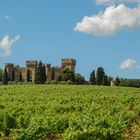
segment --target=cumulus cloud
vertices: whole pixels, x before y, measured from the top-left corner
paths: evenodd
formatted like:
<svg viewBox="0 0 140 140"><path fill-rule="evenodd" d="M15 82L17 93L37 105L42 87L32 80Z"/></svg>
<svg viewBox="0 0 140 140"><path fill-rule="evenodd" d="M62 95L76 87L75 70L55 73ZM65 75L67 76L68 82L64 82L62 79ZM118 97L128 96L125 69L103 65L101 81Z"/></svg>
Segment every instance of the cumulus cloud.
<svg viewBox="0 0 140 140"><path fill-rule="evenodd" d="M140 69L140 66L138 65L136 65L136 61L134 59L130 58L129 58L122 62L121 66L120 64L120 69L125 70L136 69Z"/></svg>
<svg viewBox="0 0 140 140"><path fill-rule="evenodd" d="M96 3L99 4L110 5L115 4L128 3L140 3L140 0L96 0Z"/></svg>
<svg viewBox="0 0 140 140"><path fill-rule="evenodd" d="M121 4L117 6L111 6L107 7L105 11L93 16L85 16L82 21L77 23L74 29L76 31L85 33L89 34L102 36L105 35L112 35L118 32L125 30L130 30L138 28L140 28L140 6L134 8L130 8L124 5L125 4Z"/></svg>
<svg viewBox="0 0 140 140"><path fill-rule="evenodd" d="M4 37L3 38L0 42L0 46L1 54L2 55L6 57L6 56L10 56L12 52L11 53L11 49L12 45L20 39L20 36L18 35L13 38L11 38L7 35Z"/></svg>

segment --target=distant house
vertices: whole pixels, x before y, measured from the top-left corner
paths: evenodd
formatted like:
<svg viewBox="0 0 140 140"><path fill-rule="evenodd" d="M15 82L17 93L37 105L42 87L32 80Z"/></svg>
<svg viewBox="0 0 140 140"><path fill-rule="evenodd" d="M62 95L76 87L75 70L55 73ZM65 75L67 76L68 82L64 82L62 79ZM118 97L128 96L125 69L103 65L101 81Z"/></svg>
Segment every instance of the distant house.
<svg viewBox="0 0 140 140"><path fill-rule="evenodd" d="M110 86L115 86L115 82L117 81L113 80L112 80L110 84Z"/></svg>

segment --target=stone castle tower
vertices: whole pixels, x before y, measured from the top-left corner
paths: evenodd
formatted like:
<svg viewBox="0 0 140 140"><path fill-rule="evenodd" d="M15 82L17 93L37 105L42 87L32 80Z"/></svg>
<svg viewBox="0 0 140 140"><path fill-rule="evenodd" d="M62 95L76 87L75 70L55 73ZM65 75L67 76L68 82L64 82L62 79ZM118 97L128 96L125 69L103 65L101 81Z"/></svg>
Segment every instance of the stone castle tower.
<svg viewBox="0 0 140 140"><path fill-rule="evenodd" d="M8 74L8 77L9 81L12 81L13 71L14 69L14 79L15 81L19 81L20 78L23 81L27 81L27 72L29 69L29 73L30 77L29 77L31 82L34 82L35 80L35 71L38 64L38 61L29 60L31 61L26 61L26 67L22 67L24 68L17 66L19 65L15 65L11 63L7 63L5 66L7 70ZM75 72L76 61L75 59L67 58L66 58L61 60L61 67L51 67L51 64L47 64L45 65L46 69L46 81L58 80L61 75L62 71L62 69L67 68L68 68L73 71Z"/></svg>
<svg viewBox="0 0 140 140"><path fill-rule="evenodd" d="M69 58L65 58L61 60L61 68L63 68L61 69L68 68L73 71L75 72L76 60L74 59Z"/></svg>
<svg viewBox="0 0 140 140"><path fill-rule="evenodd" d="M47 64L45 65L46 69L46 79L47 81L51 81L52 79L52 73L51 64Z"/></svg>
<svg viewBox="0 0 140 140"><path fill-rule="evenodd" d="M35 70L37 66L38 62L39 61L26 61L26 65L28 70L29 68L30 76L30 81L33 81L34 83L35 79Z"/></svg>

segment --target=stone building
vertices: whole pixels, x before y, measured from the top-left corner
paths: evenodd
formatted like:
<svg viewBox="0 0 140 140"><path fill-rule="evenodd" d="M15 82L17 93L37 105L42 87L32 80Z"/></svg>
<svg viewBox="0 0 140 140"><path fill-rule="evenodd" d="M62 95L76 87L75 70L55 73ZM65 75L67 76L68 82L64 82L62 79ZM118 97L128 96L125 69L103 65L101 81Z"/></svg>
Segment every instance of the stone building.
<svg viewBox="0 0 140 140"><path fill-rule="evenodd" d="M8 74L8 80L11 81L18 81L16 82L21 81L26 82L27 80L27 74L29 70L29 74L30 76L29 78L31 82L34 82L35 78L35 71L38 64L38 61L26 61L26 67L20 67L20 66L9 63L6 63L5 66L7 70ZM61 66L59 67L51 67L51 64L45 64L46 70L46 81L58 80L61 75L62 69L67 68L68 68L73 71L75 72L76 60L74 60L76 59L66 58L61 60Z"/></svg>
<svg viewBox="0 0 140 140"><path fill-rule="evenodd" d="M61 60L61 67L62 69L66 67L73 71L75 71L76 61L77 60L69 58L65 58Z"/></svg>

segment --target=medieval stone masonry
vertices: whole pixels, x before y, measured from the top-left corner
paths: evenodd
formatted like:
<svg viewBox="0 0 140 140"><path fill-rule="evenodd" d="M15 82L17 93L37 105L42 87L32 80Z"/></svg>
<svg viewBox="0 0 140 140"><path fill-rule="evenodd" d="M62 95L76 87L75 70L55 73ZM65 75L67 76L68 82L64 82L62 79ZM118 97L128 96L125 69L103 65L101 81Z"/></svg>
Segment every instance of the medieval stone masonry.
<svg viewBox="0 0 140 140"><path fill-rule="evenodd" d="M8 80L11 81L18 81L16 82L21 81L26 82L27 80L27 72L29 71L30 78L29 76L30 82L34 82L35 78L35 72L38 62L38 61L33 60L35 61L29 60L31 61L26 61L26 67L21 67L17 65L15 65L12 63L6 63L5 66L7 70L8 74ZM73 71L75 72L76 60L71 58L65 58L61 60L61 66L59 67L51 67L51 64L45 64L46 70L46 81L58 80L58 79L61 75L62 69L67 68L68 68Z"/></svg>

